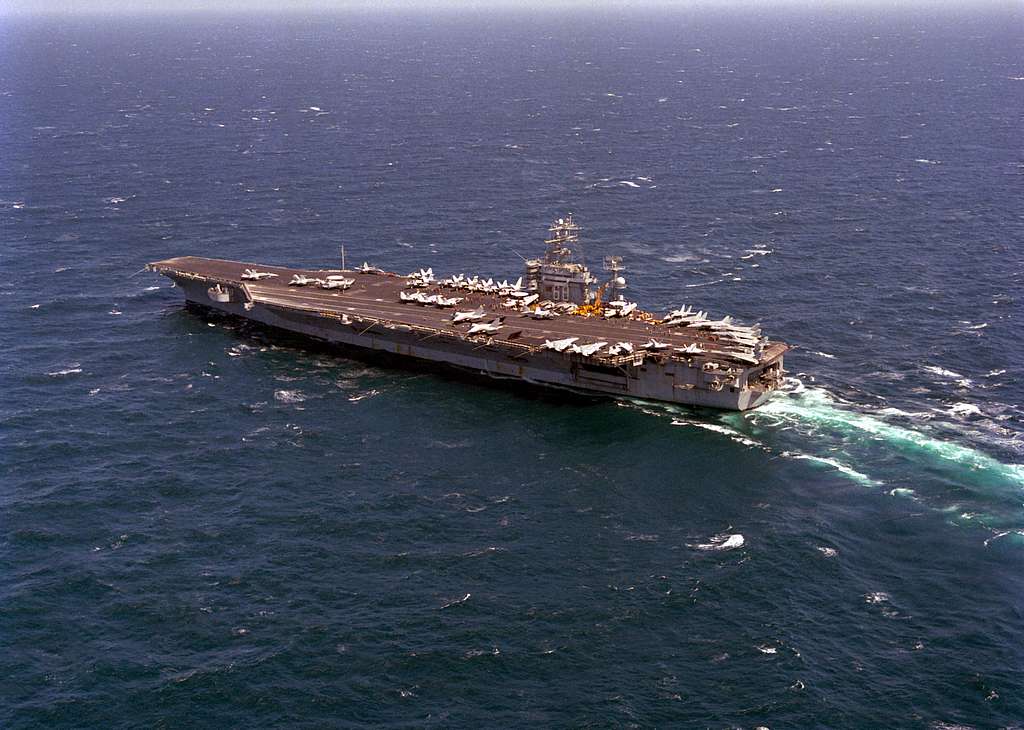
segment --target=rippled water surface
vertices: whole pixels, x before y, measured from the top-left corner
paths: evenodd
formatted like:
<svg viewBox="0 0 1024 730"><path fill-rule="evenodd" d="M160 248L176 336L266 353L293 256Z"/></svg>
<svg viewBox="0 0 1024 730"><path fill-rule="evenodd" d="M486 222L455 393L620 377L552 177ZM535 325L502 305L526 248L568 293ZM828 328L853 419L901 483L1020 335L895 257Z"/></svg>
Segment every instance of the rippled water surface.
<svg viewBox="0 0 1024 730"><path fill-rule="evenodd" d="M0 557L0 723L5 727L379 726L1017 727L1024 716L1024 419L1020 336L1024 71L1020 6L985 11L731 14L339 15L310 18L5 19L0 27ZM588 255L623 254L633 297L655 313L685 303L754 323L794 345L787 391L753 413L714 413L632 401L581 403L349 360L184 310L180 292L142 266L181 253L303 266L334 263L339 249L388 269L518 275L522 255L537 253L549 219L571 209L583 224Z"/></svg>

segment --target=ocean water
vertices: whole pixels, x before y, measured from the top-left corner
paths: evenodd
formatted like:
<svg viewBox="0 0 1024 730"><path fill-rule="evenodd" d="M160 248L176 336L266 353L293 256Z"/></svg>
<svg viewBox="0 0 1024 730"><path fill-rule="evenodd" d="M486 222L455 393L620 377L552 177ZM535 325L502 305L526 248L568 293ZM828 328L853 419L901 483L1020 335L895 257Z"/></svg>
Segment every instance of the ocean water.
<svg viewBox="0 0 1024 730"><path fill-rule="evenodd" d="M69 727L1020 727L1024 719L1024 349L1021 345L1024 13L1018 4L951 9L431 14L0 19L0 726ZM656 313L686 303L753 323L794 346L786 391L752 414L718 413L629 401L574 402L410 370L375 367L184 310L180 292L142 266L182 253L302 266L366 260L388 269L514 276L540 246L548 221L570 210L582 222L589 257L624 255L632 298Z"/></svg>

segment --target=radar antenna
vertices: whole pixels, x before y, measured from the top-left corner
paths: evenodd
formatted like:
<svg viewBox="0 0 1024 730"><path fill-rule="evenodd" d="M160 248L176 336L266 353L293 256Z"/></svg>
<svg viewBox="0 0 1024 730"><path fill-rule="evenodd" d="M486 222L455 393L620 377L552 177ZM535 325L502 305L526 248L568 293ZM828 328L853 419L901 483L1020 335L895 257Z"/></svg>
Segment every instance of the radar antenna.
<svg viewBox="0 0 1024 730"><path fill-rule="evenodd" d="M582 249L579 239L580 226L574 222L571 212L566 217L558 219L548 228L552 236L544 241L548 247L544 259L544 264L556 264L577 263L585 265Z"/></svg>

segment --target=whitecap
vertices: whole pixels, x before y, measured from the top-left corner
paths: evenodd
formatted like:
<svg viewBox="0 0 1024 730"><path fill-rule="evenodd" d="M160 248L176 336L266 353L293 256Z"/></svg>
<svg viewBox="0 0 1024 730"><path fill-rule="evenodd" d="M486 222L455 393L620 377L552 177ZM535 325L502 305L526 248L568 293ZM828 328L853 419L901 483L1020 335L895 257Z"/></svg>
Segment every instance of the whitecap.
<svg viewBox="0 0 1024 730"><path fill-rule="evenodd" d="M962 374L937 366L924 366L923 369L934 374L950 378L963 378Z"/></svg>
<svg viewBox="0 0 1024 730"><path fill-rule="evenodd" d="M463 656L468 659L488 655L492 656L496 656L500 655L500 651L496 646L489 650L479 649L474 649L467 651Z"/></svg>
<svg viewBox="0 0 1024 730"><path fill-rule="evenodd" d="M941 161L927 159L923 158L918 158L920 159L915 159L915 162L932 165L941 164Z"/></svg>
<svg viewBox="0 0 1024 730"><path fill-rule="evenodd" d="M890 601L891 596L885 592L880 591L876 592L872 592L864 595L864 599L866 603L873 604L885 603Z"/></svg>
<svg viewBox="0 0 1024 730"><path fill-rule="evenodd" d="M82 367L72 366L65 369L48 372L47 375L51 377L63 377L65 376L79 374L83 372Z"/></svg>
<svg viewBox="0 0 1024 730"><path fill-rule="evenodd" d="M973 415L982 416L982 411L978 406L968 403L956 403L949 408L947 412L952 416L960 418Z"/></svg>
<svg viewBox="0 0 1024 730"><path fill-rule="evenodd" d="M701 259L697 256L686 254L679 255L675 255L664 257L662 257L662 260L669 263L683 263L697 261L704 263L708 262L708 259Z"/></svg>
<svg viewBox="0 0 1024 730"><path fill-rule="evenodd" d="M758 447L763 445L758 442L744 436L739 432L726 426L698 421L676 418L672 418L671 425L679 426L691 426L714 432L728 436L731 440L744 445Z"/></svg>
<svg viewBox="0 0 1024 730"><path fill-rule="evenodd" d="M832 558L836 557L838 552L835 548L824 546L819 546L816 548L825 558Z"/></svg>
<svg viewBox="0 0 1024 730"><path fill-rule="evenodd" d="M760 645L756 647L759 652L770 655L777 654L777 647L772 646L768 645Z"/></svg>
<svg viewBox="0 0 1024 730"><path fill-rule="evenodd" d="M629 186L634 188L638 188L641 186L631 181L621 180L623 181L619 181L619 184Z"/></svg>
<svg viewBox="0 0 1024 730"><path fill-rule="evenodd" d="M443 604L440 608L443 609L447 608L464 603L470 599L472 593L466 593L463 597L451 600Z"/></svg>
<svg viewBox="0 0 1024 730"><path fill-rule="evenodd" d="M306 397L298 390L275 390L274 395L275 399L284 403L296 403L305 401Z"/></svg>
<svg viewBox="0 0 1024 730"><path fill-rule="evenodd" d="M878 411L879 415L885 415L905 418L917 420L929 420L933 418L933 414L926 412L912 412L893 407L885 407Z"/></svg>
<svg viewBox="0 0 1024 730"><path fill-rule="evenodd" d="M983 543L986 547L992 542L998 539L1008 536L1015 535L1019 537L1024 537L1024 530L1017 529L1015 530L1007 530L998 532L991 537L986 539Z"/></svg>
<svg viewBox="0 0 1024 730"><path fill-rule="evenodd" d="M811 353L828 359L835 359L835 355L820 351L811 351Z"/></svg>
<svg viewBox="0 0 1024 730"><path fill-rule="evenodd" d="M831 467L858 482L865 485L874 486L880 484L867 475L835 459L796 452L784 451L780 456L800 460L807 460L824 464Z"/></svg>
<svg viewBox="0 0 1024 730"><path fill-rule="evenodd" d="M738 533L733 534L725 533L721 533L710 538L707 543L701 543L689 546L698 550L707 551L723 551L736 549L742 547L745 543L745 539L743 535Z"/></svg>

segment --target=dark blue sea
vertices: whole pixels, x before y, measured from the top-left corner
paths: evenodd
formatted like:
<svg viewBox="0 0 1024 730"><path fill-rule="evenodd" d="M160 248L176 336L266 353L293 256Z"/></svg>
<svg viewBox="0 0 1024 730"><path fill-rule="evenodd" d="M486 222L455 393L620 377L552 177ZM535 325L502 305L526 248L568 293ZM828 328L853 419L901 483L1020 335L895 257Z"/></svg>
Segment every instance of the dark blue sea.
<svg viewBox="0 0 1024 730"><path fill-rule="evenodd" d="M1024 7L1017 4L910 9L749 9L339 13L315 16L184 15L6 17L0 20L0 723L3 728L385 727L1016 728L1024 727L1024 213ZM539 253L549 220L571 211L584 226L585 251L595 268L607 253L625 257L630 297L657 314L686 303L762 327L792 345L786 389L755 413L719 413L623 400L579 402L426 372L370 365L185 310L180 290L142 268L147 262L184 254L307 266L368 262L390 270L518 276L524 256Z"/></svg>

